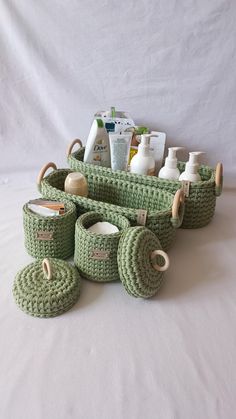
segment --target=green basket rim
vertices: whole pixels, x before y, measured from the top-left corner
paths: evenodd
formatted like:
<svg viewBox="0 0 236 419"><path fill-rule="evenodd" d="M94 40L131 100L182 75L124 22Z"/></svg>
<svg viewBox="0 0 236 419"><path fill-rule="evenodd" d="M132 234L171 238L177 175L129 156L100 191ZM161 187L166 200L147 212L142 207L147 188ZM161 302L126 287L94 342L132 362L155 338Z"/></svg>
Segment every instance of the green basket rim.
<svg viewBox="0 0 236 419"><path fill-rule="evenodd" d="M112 239L115 237L119 237L122 233L122 232L130 227L130 223L128 219L124 216L122 215L118 215L119 217L123 219L123 221L127 223L127 226L123 228L117 232L108 234L95 233L90 231L84 226L83 222L88 218L95 216L95 215L100 218L108 218L111 216L112 219L112 213L105 212L104 214L99 213L95 211L90 211L83 214L77 219L76 224L76 229L80 229L90 236L95 238L95 237L107 239L111 238ZM120 226L115 225L118 227Z"/></svg>
<svg viewBox="0 0 236 419"><path fill-rule="evenodd" d="M35 219L39 220L52 221L61 220L66 218L70 216L75 212L76 212L76 205L71 201L61 200L61 202L69 206L70 208L63 214L59 214L61 215L51 217L49 216L45 216L35 213L31 210L28 207L28 203L25 203L23 206L23 211L25 214L35 218Z"/></svg>
<svg viewBox="0 0 236 419"><path fill-rule="evenodd" d="M57 191L65 195L65 197L61 199L67 201L71 202L71 198L66 198L66 196L74 197L72 198L74 199L73 203L76 203L76 199L79 198L82 203L90 202L92 203L96 202L105 205L109 205L109 207L113 207L115 212L115 207L123 208L130 211L130 213L138 213L136 212L143 208L137 208L123 207L118 205L92 199L88 197L79 196L67 193L60 189L55 187L50 184L50 179L57 175L60 172L70 173L74 171L69 168L63 168L54 170L44 177L39 186L40 193L43 185L46 185L53 190ZM153 217L157 218L160 216L167 216L167 215L171 217L172 213L172 209L174 194L168 191L164 191L163 189L160 189L159 192L164 193L170 198L171 202L169 205L169 207L164 210L147 210L147 220ZM121 180L126 182L129 183L129 180ZM151 188L156 188L153 186L148 186ZM108 209L104 211L110 211Z"/></svg>
<svg viewBox="0 0 236 419"><path fill-rule="evenodd" d="M215 169L209 166L205 165L199 165L199 171L203 170L207 170L212 172L210 178L204 181L203 180L196 182L191 182L191 188L211 187L215 185ZM94 169L99 171L100 166L96 166L90 163L86 163L79 159L78 160L78 156L86 149L83 147L73 152L67 157L68 163L70 160L85 165L89 168ZM158 178L156 175L151 181L158 183L162 183L169 182L178 189L182 186L182 182L178 180L169 180ZM111 168L103 167L102 168L103 171L114 175L118 172L119 173L123 173L123 171L113 171ZM124 175L140 178L146 178L146 176L128 172L124 172ZM186 162L179 161L178 163L180 166L186 164Z"/></svg>

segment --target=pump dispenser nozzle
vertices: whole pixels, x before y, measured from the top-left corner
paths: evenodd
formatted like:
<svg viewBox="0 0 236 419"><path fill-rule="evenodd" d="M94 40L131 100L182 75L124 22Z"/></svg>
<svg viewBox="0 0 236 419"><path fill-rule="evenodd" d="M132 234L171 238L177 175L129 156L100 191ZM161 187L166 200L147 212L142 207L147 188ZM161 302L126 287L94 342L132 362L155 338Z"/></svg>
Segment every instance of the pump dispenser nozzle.
<svg viewBox="0 0 236 419"><path fill-rule="evenodd" d="M198 164L199 166L198 157L200 155L205 154L205 152L200 151L196 151L194 152L190 152L189 155L189 162L187 164L193 165Z"/></svg>
<svg viewBox="0 0 236 419"><path fill-rule="evenodd" d="M149 147L150 145L150 138L156 136L153 134L142 134L141 136L140 145Z"/></svg>
<svg viewBox="0 0 236 419"><path fill-rule="evenodd" d="M177 159L176 154L178 150L184 149L184 147L169 147L168 150L168 155L165 160L165 166L169 168L176 168L177 166Z"/></svg>
<svg viewBox="0 0 236 419"><path fill-rule="evenodd" d="M199 181L202 179L201 178L198 172L199 166L198 156L199 157L201 155L206 153L202 151L196 151L194 152L190 152L189 155L189 161L186 163L185 170L180 176L179 178L180 182L182 180L193 182Z"/></svg>
<svg viewBox="0 0 236 419"><path fill-rule="evenodd" d="M169 147L168 150L168 155L165 160L165 164L163 168L160 171L158 175L160 179L161 178L171 180L178 180L180 173L178 168L177 167L177 159L176 154L178 150L184 149L184 147Z"/></svg>

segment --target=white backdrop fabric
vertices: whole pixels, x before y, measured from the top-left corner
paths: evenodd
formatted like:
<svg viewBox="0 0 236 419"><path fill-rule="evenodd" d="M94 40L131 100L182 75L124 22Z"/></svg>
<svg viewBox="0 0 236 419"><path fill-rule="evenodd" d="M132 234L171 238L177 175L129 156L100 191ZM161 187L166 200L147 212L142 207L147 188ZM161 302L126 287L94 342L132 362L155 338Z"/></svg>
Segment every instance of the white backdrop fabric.
<svg viewBox="0 0 236 419"><path fill-rule="evenodd" d="M235 419L236 372L235 351L236 346L235 211L236 142L236 94L235 79L236 57L236 2L232 0L161 1L145 0L109 1L79 0L61 1L0 0L0 185L1 201L0 224L1 245L0 282L0 419L144 419ZM35 184L36 175L43 164L53 160L59 167L66 166L65 151L68 143L76 137L86 141L93 115L98 109L108 109L112 105L129 112L136 122L167 133L168 145L185 145L184 159L190 150L202 150L206 152L203 162L213 165L222 160L225 170L225 183L228 188L217 201L216 217L208 227L194 231L179 230L175 244L169 253L171 262L164 287L156 297L148 301L137 300L127 295L120 283L103 285L83 281L80 300L71 311L55 319L35 319L22 313L14 303L11 291L14 275L33 259L26 254L23 243L22 205L30 199L38 196Z"/></svg>
<svg viewBox="0 0 236 419"><path fill-rule="evenodd" d="M11 0L0 0L0 50L1 58L0 89L1 99L0 110L1 172L5 171L9 176L12 169L35 169L52 159L59 165L65 164L65 151L67 143L79 136L85 143L95 111L113 106L119 109L129 111L136 123L166 132L169 145L183 145L187 149L183 157L187 158L187 150L202 150L207 153L203 160L214 166L217 161L223 161L226 175L236 175L236 144L234 140L236 128L236 86L235 79L236 57L236 3L232 0L165 1L147 0L131 0L118 2L113 0L53 0L49 1Z"/></svg>

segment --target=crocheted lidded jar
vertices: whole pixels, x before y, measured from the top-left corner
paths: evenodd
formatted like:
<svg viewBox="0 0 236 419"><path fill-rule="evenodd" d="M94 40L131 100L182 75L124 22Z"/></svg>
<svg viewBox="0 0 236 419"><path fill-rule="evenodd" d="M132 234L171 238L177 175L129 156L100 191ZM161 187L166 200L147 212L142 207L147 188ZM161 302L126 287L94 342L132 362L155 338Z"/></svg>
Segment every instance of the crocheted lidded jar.
<svg viewBox="0 0 236 419"><path fill-rule="evenodd" d="M76 268L68 263L62 260L50 258L48 259L40 260L30 264L21 270L16 276L13 286L13 293L16 303L22 311L36 317L54 317L70 309L77 302L80 292L80 277Z"/></svg>
<svg viewBox="0 0 236 419"><path fill-rule="evenodd" d="M129 294L136 297L147 298L152 297L159 289L163 281L164 271L168 269L169 265L169 259L167 254L163 251L159 241L155 234L144 226L130 227L128 220L118 214L112 213L102 215L94 212L89 212L79 217L76 223L75 244L75 263L78 268L81 275L87 279L94 281L104 282L120 280ZM119 233L105 234L100 234L94 233L88 230L89 227L99 221L108 221L116 225L119 229Z"/></svg>

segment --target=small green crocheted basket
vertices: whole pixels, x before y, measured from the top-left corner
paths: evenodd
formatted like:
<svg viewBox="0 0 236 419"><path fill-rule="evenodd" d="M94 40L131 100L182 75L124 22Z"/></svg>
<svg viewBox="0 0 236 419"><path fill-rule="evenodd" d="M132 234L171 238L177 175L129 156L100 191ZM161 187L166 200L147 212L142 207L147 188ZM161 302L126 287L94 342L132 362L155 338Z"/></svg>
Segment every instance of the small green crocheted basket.
<svg viewBox="0 0 236 419"><path fill-rule="evenodd" d="M74 203L69 201L64 201L65 209L65 213L61 215L53 217L46 217L35 213L29 209L27 203L23 207L23 215L24 237L25 248L30 255L38 259L46 257L50 257L62 259L66 259L73 255L74 251L74 240L75 224L77 217L76 207Z"/></svg>
<svg viewBox="0 0 236 419"><path fill-rule="evenodd" d="M117 261L117 256L118 246L122 231L126 230L130 225L129 221L124 217L116 213L105 212L105 214L101 214L94 212L89 212L80 216L76 222L75 237L75 248L74 261L82 276L87 279L100 282L106 282L120 280ZM120 232L109 234L99 234L89 231L88 228L94 224L103 221L107 221L117 226Z"/></svg>
<svg viewBox="0 0 236 419"><path fill-rule="evenodd" d="M221 163L217 163L216 170L208 166L201 165L199 171L202 180L199 182L189 183L189 187L185 197L185 212L181 228L198 228L207 225L211 220L215 212L216 198L221 195L223 183L223 167ZM183 182L161 179L154 176L150 176L140 175L122 171L115 172L108 168L83 162L84 152L85 149L80 140L76 139L69 146L67 152L67 160L70 168L76 171L83 173L89 181L90 176L98 175L107 177L109 179L113 177L117 179L121 179L132 182L136 184L145 185L162 189L171 193L174 193L183 186ZM179 167L181 174L185 168L185 162L179 162ZM79 144L79 151L71 152L75 144Z"/></svg>
<svg viewBox="0 0 236 419"><path fill-rule="evenodd" d="M64 261L57 259L51 258L49 259L39 260L27 266L17 273L13 286L13 294L16 303L23 312L36 317L43 317L45 318L57 316L67 311L75 304L79 297L80 291L80 277L76 268Z"/></svg>
<svg viewBox="0 0 236 419"><path fill-rule="evenodd" d="M114 176L110 178L91 173L87 178L88 184L89 197L88 198L67 193L64 192L64 183L68 174L72 172L70 169L56 169L55 163L51 163L43 167L38 178L38 187L43 197L55 200L71 200L76 204L78 215L89 211L93 211L101 213L110 212L125 216L133 226L138 225L144 225L156 234L159 239L164 250L167 250L173 242L176 233L176 229L181 225L184 212L183 192L177 191L175 195L159 188L136 184L125 180L119 179ZM46 171L50 166L54 169L50 174L44 177ZM175 206L177 200L177 211L172 210Z"/></svg>

